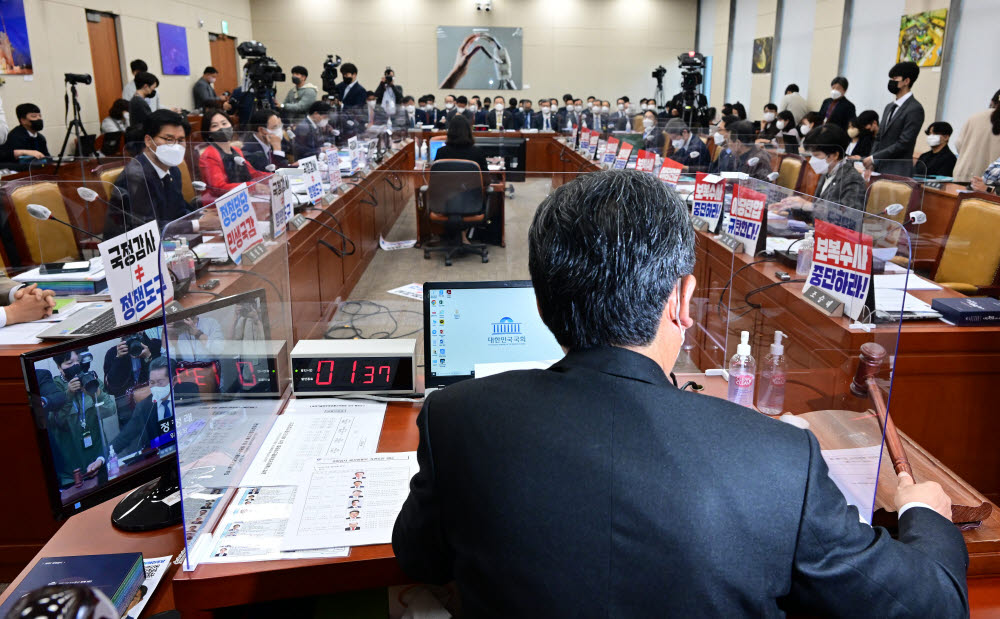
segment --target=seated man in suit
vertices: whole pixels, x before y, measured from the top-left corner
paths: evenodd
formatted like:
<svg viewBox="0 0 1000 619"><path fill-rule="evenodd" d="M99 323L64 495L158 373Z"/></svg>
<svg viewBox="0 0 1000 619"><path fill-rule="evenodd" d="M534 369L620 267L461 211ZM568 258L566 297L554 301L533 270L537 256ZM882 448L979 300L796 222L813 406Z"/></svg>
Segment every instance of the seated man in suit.
<svg viewBox="0 0 1000 619"><path fill-rule="evenodd" d="M193 390L198 389L190 384L177 384L173 364L167 357L158 357L150 363L149 374L150 395L136 405L133 415L115 438L111 442L117 454L127 454L149 448L155 448L175 440L176 434L174 419L174 407L171 392L171 381L174 376L174 398L178 400L194 395Z"/></svg>
<svg viewBox="0 0 1000 619"><path fill-rule="evenodd" d="M721 151L709 167L709 173L731 172L735 172L739 166L738 158L733 153L730 143L729 132L727 128L740 121L736 115L724 115L716 126L716 131L712 136L718 150Z"/></svg>
<svg viewBox="0 0 1000 619"><path fill-rule="evenodd" d="M900 476L895 502L899 515L899 541L862 521L830 478L815 435L725 400L677 389L668 378L693 320L695 234L684 201L653 175L626 170L585 174L553 191L537 208L529 233L528 262L541 318L568 354L549 369L510 372L461 382L428 395L417 419L419 468L393 530L393 549L401 568L416 582L456 583L466 616L527 617L722 617L803 615L962 617L969 613L966 588L967 550L961 533L950 521L951 501L938 484Z"/></svg>
<svg viewBox="0 0 1000 619"><path fill-rule="evenodd" d="M913 62L899 62L889 72L888 90L896 99L887 105L882 116L871 154L863 160L866 167L880 173L904 176L910 176L913 171L912 159L916 140L924 122L924 109L912 94L912 87L919 75L919 66Z"/></svg>
<svg viewBox="0 0 1000 619"><path fill-rule="evenodd" d="M448 121L457 113L456 104L456 97L451 94L446 94L444 100L444 108L442 117L438 121L438 126L443 128L443 127L447 126Z"/></svg>
<svg viewBox="0 0 1000 619"><path fill-rule="evenodd" d="M754 143L755 137L755 129L752 123L746 120L740 120L727 126L729 135L728 144L737 161L737 167L735 171L744 173L759 180L767 180L772 171L770 155L758 145Z"/></svg>
<svg viewBox="0 0 1000 619"><path fill-rule="evenodd" d="M295 153L297 160L318 154L324 143L333 141L334 136L328 127L329 121L328 115L331 109L329 104L318 100L310 106L307 116L295 127Z"/></svg>
<svg viewBox="0 0 1000 619"><path fill-rule="evenodd" d="M417 118L422 125L438 125L439 120L443 118L444 114L435 107L433 95L424 95L423 100L422 109L417 109Z"/></svg>
<svg viewBox="0 0 1000 619"><path fill-rule="evenodd" d="M106 212L104 238L108 239L151 221L156 221L162 231L167 224L185 216L198 208L197 203L189 203L184 199L180 166L185 160L185 139L191 128L184 117L168 109L152 112L143 124L139 133L142 137L143 151L129 161L114 184L116 188L112 193L111 206ZM208 209L199 220L191 219L173 224L170 229L176 232L196 232L203 228L216 230L220 224L215 209Z"/></svg>
<svg viewBox="0 0 1000 619"><path fill-rule="evenodd" d="M814 194L820 199L861 211L865 211L866 183L864 177L856 170L852 161L848 161L845 153L850 141L849 135L836 124L827 123L812 130L805 138L803 144L805 149L811 153L808 163L819 177ZM808 212L812 211L814 205L798 196L792 196L782 200L781 204L786 207L796 208Z"/></svg>
<svg viewBox="0 0 1000 619"><path fill-rule="evenodd" d="M823 101L819 113L824 123L833 123L846 131L849 123L856 115L856 109L854 104L846 98L846 93L849 83L846 77L839 76L832 79L830 96Z"/></svg>
<svg viewBox="0 0 1000 619"><path fill-rule="evenodd" d="M515 121L513 115L509 110L505 109L505 100L503 96L496 96L494 99L494 104L487 117L487 125L491 130L501 128L505 130L511 130L515 129Z"/></svg>
<svg viewBox="0 0 1000 619"><path fill-rule="evenodd" d="M384 108L377 105L377 100L375 94L371 91L367 92L366 105L362 119L364 128L367 129L371 127L386 125L389 117Z"/></svg>
<svg viewBox="0 0 1000 619"><path fill-rule="evenodd" d="M657 154L662 156L665 143L665 137L663 132L658 125L658 121L655 110L648 109L644 114L643 125L643 149Z"/></svg>
<svg viewBox="0 0 1000 619"><path fill-rule="evenodd" d="M630 130L631 127L629 114L628 114L624 98L619 98L616 103L617 107L616 111L611 115L609 123L611 131L625 131Z"/></svg>
<svg viewBox="0 0 1000 619"><path fill-rule="evenodd" d="M52 315L52 311L55 305L54 291L38 288L37 284L26 285L15 281L0 272L0 328L10 325L37 320Z"/></svg>
<svg viewBox="0 0 1000 619"><path fill-rule="evenodd" d="M670 140L674 153L669 157L673 160L686 166L689 171L705 171L711 163L711 157L707 147L689 128L681 119L672 119L665 125L665 132Z"/></svg>
<svg viewBox="0 0 1000 619"><path fill-rule="evenodd" d="M254 169L273 171L278 168L290 167L286 154L286 146L283 139L284 133L280 116L273 109L263 109L254 112L250 122L251 138L244 141L242 151L244 156Z"/></svg>
<svg viewBox="0 0 1000 619"><path fill-rule="evenodd" d="M468 105L468 100L466 96L460 95L455 99L456 107L455 115L464 116L471 126L474 122L475 116L472 111L469 110Z"/></svg>
<svg viewBox="0 0 1000 619"><path fill-rule="evenodd" d="M606 129L601 111L601 107L599 103L587 109L585 109L582 115L582 118L587 128L603 133Z"/></svg>
<svg viewBox="0 0 1000 619"><path fill-rule="evenodd" d="M520 129L529 129L533 128L535 124L535 120L539 115L538 111L533 109L533 102L529 99L522 99L520 102L522 109L520 115L520 124L515 128Z"/></svg>
<svg viewBox="0 0 1000 619"><path fill-rule="evenodd" d="M40 108L32 103L21 103L15 109L19 125L10 130L6 140L0 148L0 161L7 167L17 168L28 166L24 163L39 159L46 159L50 157L47 147L47 142L41 131L44 125Z"/></svg>
<svg viewBox="0 0 1000 619"><path fill-rule="evenodd" d="M469 110L474 114L473 125L486 125L486 111L483 109L482 102L479 96L472 96L469 101Z"/></svg>
<svg viewBox="0 0 1000 619"><path fill-rule="evenodd" d="M540 112L534 120L535 124L534 128L540 131L555 131L557 127L558 118L557 114L553 111L551 100L547 99L543 99L539 101L540 108Z"/></svg>

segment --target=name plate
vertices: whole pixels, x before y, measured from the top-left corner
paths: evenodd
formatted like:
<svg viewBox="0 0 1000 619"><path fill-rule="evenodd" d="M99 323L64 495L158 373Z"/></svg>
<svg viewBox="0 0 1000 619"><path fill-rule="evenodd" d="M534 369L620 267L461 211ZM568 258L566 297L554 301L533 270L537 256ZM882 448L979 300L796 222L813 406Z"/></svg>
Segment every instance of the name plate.
<svg viewBox="0 0 1000 619"><path fill-rule="evenodd" d="M702 231L706 230L708 226L707 222L698 217L692 216L691 215L690 220L694 229L697 231Z"/></svg>
<svg viewBox="0 0 1000 619"><path fill-rule="evenodd" d="M292 227L297 230L301 229L309 220L300 213L296 215L290 220L288 225Z"/></svg>
<svg viewBox="0 0 1000 619"><path fill-rule="evenodd" d="M263 244L256 244L243 253L242 258L252 264L256 262L266 255L267 251Z"/></svg>
<svg viewBox="0 0 1000 619"><path fill-rule="evenodd" d="M722 232L716 239L729 250L734 253L743 250L744 245L743 240Z"/></svg>
<svg viewBox="0 0 1000 619"><path fill-rule="evenodd" d="M841 315L843 303L823 289L813 286L809 286L804 292L804 297L808 302L827 315L832 316Z"/></svg>

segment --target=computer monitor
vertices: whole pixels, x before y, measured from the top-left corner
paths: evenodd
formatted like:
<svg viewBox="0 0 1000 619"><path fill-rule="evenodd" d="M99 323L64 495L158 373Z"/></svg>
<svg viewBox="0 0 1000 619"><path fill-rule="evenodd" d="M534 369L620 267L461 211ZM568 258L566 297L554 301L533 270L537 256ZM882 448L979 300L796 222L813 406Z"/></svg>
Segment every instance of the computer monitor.
<svg viewBox="0 0 1000 619"><path fill-rule="evenodd" d="M264 290L255 290L187 309L172 304L166 330L160 316L21 355L21 362L35 426L37 441L53 513L60 520L135 488L114 510L112 520L116 527L131 531L151 530L181 522L178 481L176 418L181 418L180 407L223 396L240 397L276 388L275 364L264 362L266 347L255 341L267 342L268 333ZM233 341L242 341L243 353L233 350Z"/></svg>
<svg viewBox="0 0 1000 619"><path fill-rule="evenodd" d="M474 378L476 364L510 362L543 361L563 358L564 352L539 315L531 281L484 281L480 282L425 282L423 292L425 389L441 388L459 381Z"/></svg>
<svg viewBox="0 0 1000 619"><path fill-rule="evenodd" d="M429 142L428 161L431 162L435 161L438 150L445 145L445 140L431 140Z"/></svg>

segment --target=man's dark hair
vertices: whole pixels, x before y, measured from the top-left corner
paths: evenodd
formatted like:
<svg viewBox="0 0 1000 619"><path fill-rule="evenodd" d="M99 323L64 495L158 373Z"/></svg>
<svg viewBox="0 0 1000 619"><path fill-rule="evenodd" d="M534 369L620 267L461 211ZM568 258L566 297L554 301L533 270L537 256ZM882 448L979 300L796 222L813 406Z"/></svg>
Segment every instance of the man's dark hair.
<svg viewBox="0 0 1000 619"><path fill-rule="evenodd" d="M375 94L373 91L369 90L367 91L366 92L366 99L369 98L375 98Z"/></svg>
<svg viewBox="0 0 1000 619"><path fill-rule="evenodd" d="M747 114L745 106L740 102L738 101L733 104L733 113L737 115L742 120L747 120Z"/></svg>
<svg viewBox="0 0 1000 619"><path fill-rule="evenodd" d="M269 121L270 117L279 115L272 109L260 109L253 113L250 120L250 127L251 131L255 131L260 128L266 129Z"/></svg>
<svg viewBox="0 0 1000 619"><path fill-rule="evenodd" d="M951 136L953 133L953 127L948 122L940 121L929 124L925 131L925 134L933 133L939 135Z"/></svg>
<svg viewBox="0 0 1000 619"><path fill-rule="evenodd" d="M729 103L724 103L720 113L724 116L733 115L733 104Z"/></svg>
<svg viewBox="0 0 1000 619"><path fill-rule="evenodd" d="M143 71L137 74L136 74L134 79L137 89L141 89L145 86L150 85L156 86L159 82L156 76L148 72Z"/></svg>
<svg viewBox="0 0 1000 619"><path fill-rule="evenodd" d="M739 122L739 117L733 114L729 113L730 114L725 114L720 118L720 123L724 124L726 129L728 129L735 123Z"/></svg>
<svg viewBox="0 0 1000 619"><path fill-rule="evenodd" d="M327 114L331 111L331 107L328 103L321 101L317 101L310 105L307 112L309 116L315 113Z"/></svg>
<svg viewBox="0 0 1000 619"><path fill-rule="evenodd" d="M1000 90L998 90L991 99L991 103L994 109L990 117L992 128L992 135L1000 135Z"/></svg>
<svg viewBox="0 0 1000 619"><path fill-rule="evenodd" d="M109 115L112 119L119 120L124 120L124 113L129 111L129 101L125 99L117 99L112 105L109 111Z"/></svg>
<svg viewBox="0 0 1000 619"><path fill-rule="evenodd" d="M148 71L147 63L140 59L136 59L130 62L130 70L133 72L144 72Z"/></svg>
<svg viewBox="0 0 1000 619"><path fill-rule="evenodd" d="M474 140L471 126L468 120L462 115L455 115L448 124L446 142L447 146L458 147L468 147L474 145Z"/></svg>
<svg viewBox="0 0 1000 619"><path fill-rule="evenodd" d="M688 126L679 118L673 118L666 123L664 130L668 135L681 135L684 131L689 130Z"/></svg>
<svg viewBox="0 0 1000 619"><path fill-rule="evenodd" d="M862 132L866 126L879 121L879 114L874 110L865 110L858 115L851 123Z"/></svg>
<svg viewBox="0 0 1000 619"><path fill-rule="evenodd" d="M800 90L798 85L794 83L792 83L787 86L785 90L785 94L794 93L798 93Z"/></svg>
<svg viewBox="0 0 1000 619"><path fill-rule="evenodd" d="M290 73L299 74L308 77L308 71L305 67L300 65L292 66ZM346 65L343 67L346 68Z"/></svg>
<svg viewBox="0 0 1000 619"><path fill-rule="evenodd" d="M590 173L556 189L538 207L529 231L529 268L542 319L562 346L573 349L603 346L648 346L658 332L666 301L680 278L693 272L695 235L684 203L671 188L647 173L626 170Z"/></svg>
<svg viewBox="0 0 1000 619"><path fill-rule="evenodd" d="M184 128L186 134L189 132L189 126L187 120L179 114L169 109L158 109L147 116L142 125L143 136L147 136L154 137L158 135L164 126L176 126Z"/></svg>
<svg viewBox="0 0 1000 619"><path fill-rule="evenodd" d="M826 123L813 128L803 139L804 148L809 151L817 151L829 155L836 154L841 161L845 156L845 151L851 140L845 130L833 123Z"/></svg>
<svg viewBox="0 0 1000 619"><path fill-rule="evenodd" d="M763 109L766 110L771 110L775 112L777 112L778 108L776 104L772 102L766 103Z"/></svg>
<svg viewBox="0 0 1000 619"><path fill-rule="evenodd" d="M624 103L629 103L630 101L629 97L627 96L622 96L621 99Z"/></svg>
<svg viewBox="0 0 1000 619"><path fill-rule="evenodd" d="M787 124L785 128L786 131L793 129L796 121L794 115L791 111L786 109L778 113L775 120L784 120Z"/></svg>
<svg viewBox="0 0 1000 619"><path fill-rule="evenodd" d="M167 371L168 380L172 378L172 371L173 365L169 359L165 356L161 356L153 359L149 365L149 373L161 370Z"/></svg>
<svg viewBox="0 0 1000 619"><path fill-rule="evenodd" d="M427 101L426 95L424 95L419 98L418 102L422 105Z"/></svg>
<svg viewBox="0 0 1000 619"><path fill-rule="evenodd" d="M68 351L70 352L59 353L54 355L53 359L57 366L60 366L68 360L69 360L73 352L77 351Z"/></svg>
<svg viewBox="0 0 1000 619"><path fill-rule="evenodd" d="M40 113L40 108L36 104L30 103L23 103L16 106L15 110L16 116L19 120L24 119L28 114L33 113Z"/></svg>
<svg viewBox="0 0 1000 619"><path fill-rule="evenodd" d="M899 77L905 79L909 79L911 88L917 79L920 71L919 66L914 62L908 61L898 63L891 68L888 75L890 78Z"/></svg>
<svg viewBox="0 0 1000 619"><path fill-rule="evenodd" d="M414 100L413 96L408 95L403 98L402 102L404 105L409 102L413 102Z"/></svg>
<svg viewBox="0 0 1000 619"><path fill-rule="evenodd" d="M350 73L355 75L359 72L355 64L349 62L345 63L341 66L341 73Z"/></svg>
<svg viewBox="0 0 1000 619"><path fill-rule="evenodd" d="M727 123L726 127L730 134L730 139L735 140L747 145L753 145L756 135L754 126L750 121L744 120L739 120L731 124Z"/></svg>
<svg viewBox="0 0 1000 619"><path fill-rule="evenodd" d="M574 100L574 98L571 93L567 93L563 95L562 100L565 102Z"/></svg>
<svg viewBox="0 0 1000 619"><path fill-rule="evenodd" d="M468 105L468 101L467 97L463 95L460 95L455 99L456 103Z"/></svg>
<svg viewBox="0 0 1000 619"><path fill-rule="evenodd" d="M845 91L848 90L849 83L846 77L842 76L836 76L831 82L831 87L833 86L840 85Z"/></svg>
<svg viewBox="0 0 1000 619"><path fill-rule="evenodd" d="M219 72L215 67L211 66L208 66L204 69L203 74L205 74L214 75L219 73Z"/></svg>

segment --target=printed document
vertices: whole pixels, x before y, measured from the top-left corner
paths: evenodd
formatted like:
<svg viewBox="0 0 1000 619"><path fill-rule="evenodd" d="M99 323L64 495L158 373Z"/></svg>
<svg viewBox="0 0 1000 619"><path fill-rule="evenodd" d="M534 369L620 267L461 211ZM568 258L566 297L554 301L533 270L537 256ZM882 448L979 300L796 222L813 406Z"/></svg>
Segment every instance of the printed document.
<svg viewBox="0 0 1000 619"><path fill-rule="evenodd" d="M829 469L829 476L845 496L848 503L858 508L860 516L870 523L872 516L882 445L857 448L822 450L821 453Z"/></svg>

